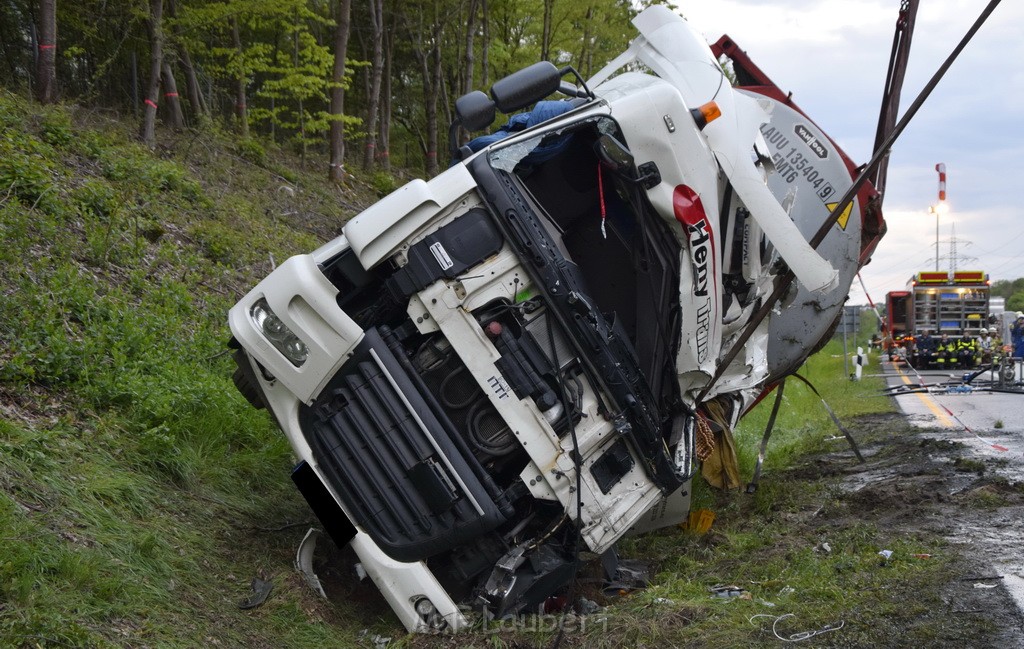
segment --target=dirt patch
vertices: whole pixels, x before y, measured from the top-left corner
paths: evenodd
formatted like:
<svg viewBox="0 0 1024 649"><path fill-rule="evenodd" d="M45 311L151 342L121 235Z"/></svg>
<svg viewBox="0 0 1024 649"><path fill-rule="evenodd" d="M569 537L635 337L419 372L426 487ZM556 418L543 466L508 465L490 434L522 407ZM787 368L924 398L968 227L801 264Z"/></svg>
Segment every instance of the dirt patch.
<svg viewBox="0 0 1024 649"><path fill-rule="evenodd" d="M863 464L851 463L848 457L825 456L813 459L823 475L840 475L838 505L817 516L835 526L855 520L870 521L897 537L916 539L940 538L949 544L948 552L955 555L956 566L942 586L942 597L951 616L976 616L991 635L971 642L971 646L1024 646L1024 543L1024 485L1007 477L1020 471L1019 460L995 456L945 438L947 431L912 428L901 415L876 416L855 425L867 461ZM931 558L922 553L920 560Z"/></svg>

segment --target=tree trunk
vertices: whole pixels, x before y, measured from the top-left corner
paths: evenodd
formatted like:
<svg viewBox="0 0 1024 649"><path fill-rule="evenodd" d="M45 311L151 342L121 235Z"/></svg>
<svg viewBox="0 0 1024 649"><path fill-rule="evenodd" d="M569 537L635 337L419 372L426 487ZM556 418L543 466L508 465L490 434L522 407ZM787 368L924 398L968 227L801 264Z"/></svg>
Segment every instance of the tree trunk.
<svg viewBox="0 0 1024 649"><path fill-rule="evenodd" d="M445 74L446 70L443 65L443 61L435 61L439 67L437 71L440 85L440 91L438 95L440 102L440 107L443 115L439 115L439 119L443 117L442 124L451 124L454 120L454 116L451 111L457 96L452 93L449 89L448 84L449 75ZM438 57L440 57L440 48L438 51Z"/></svg>
<svg viewBox="0 0 1024 649"><path fill-rule="evenodd" d="M371 24L372 51L370 80L369 84L367 102L366 139L363 160L363 167L367 172L373 168L375 157L375 140L380 99L381 79L383 72L383 0L369 0L369 9Z"/></svg>
<svg viewBox="0 0 1024 649"><path fill-rule="evenodd" d="M583 22L584 27L582 37L580 43L580 54L579 52L577 67L585 79L589 76L589 62L591 59L592 46L591 41L591 22L593 18L593 5L589 5L586 11Z"/></svg>
<svg viewBox="0 0 1024 649"><path fill-rule="evenodd" d="M489 54L490 32L488 13L488 0L481 0L482 39L481 65L482 73L481 87L487 87L489 84Z"/></svg>
<svg viewBox="0 0 1024 649"><path fill-rule="evenodd" d="M235 50L235 54L238 58L238 67L235 80L236 90L236 114L238 121L239 134L243 137L248 137L249 132L246 91L246 79L239 25L236 17L231 17L230 22L233 46Z"/></svg>
<svg viewBox="0 0 1024 649"><path fill-rule="evenodd" d="M584 22L583 45L583 51L580 58L580 66L579 70L584 78L588 78L591 74L593 65L594 33L592 23L594 19L594 4L588 6Z"/></svg>
<svg viewBox="0 0 1024 649"><path fill-rule="evenodd" d="M438 95L441 90L441 32L443 28L437 16L436 2L434 7L435 15L429 22L421 13L418 17L419 26L415 30L411 25L406 26L413 54L420 68L423 95L425 123L422 131L410 127L410 132L419 133L426 161L426 171L429 176L436 175L439 169L437 159L438 131L437 109ZM434 26L427 28L427 22ZM422 133L427 137L424 143Z"/></svg>
<svg viewBox="0 0 1024 649"><path fill-rule="evenodd" d="M279 121L276 104L276 98L272 92L269 98L270 106L270 115L272 116L269 122L271 142L277 143L277 125ZM275 28L273 38L274 48L271 60L276 62L279 56L281 37L281 32L279 28Z"/></svg>
<svg viewBox="0 0 1024 649"><path fill-rule="evenodd" d="M152 147L155 143L155 126L161 78L162 52L163 43L162 22L162 0L150 0L150 16L149 25L150 47L150 62L148 86L144 101L143 119L140 137L146 145Z"/></svg>
<svg viewBox="0 0 1024 649"><path fill-rule="evenodd" d="M171 66L168 62L164 61L163 68L164 97L168 106L169 114L169 121L172 128L179 131L184 129L184 118L178 94L176 83Z"/></svg>
<svg viewBox="0 0 1024 649"><path fill-rule="evenodd" d="M56 79L55 62L57 30L56 25L56 0L40 0L39 11L39 34L36 95L39 102L45 104L53 103L56 99Z"/></svg>
<svg viewBox="0 0 1024 649"><path fill-rule="evenodd" d="M307 141L305 129L305 122L304 103L301 93L297 101L299 124L299 131L301 151L300 156L300 168L305 169L307 156ZM296 9L294 15L293 54L293 68L299 70L299 22L300 22L298 10Z"/></svg>
<svg viewBox="0 0 1024 649"><path fill-rule="evenodd" d="M378 157L381 168L389 173L391 169L389 150L390 146L390 124L392 116L392 95L391 80L394 51L394 24L389 29L385 29L385 60L381 101L379 138L380 146Z"/></svg>
<svg viewBox="0 0 1024 649"><path fill-rule="evenodd" d="M133 117L137 117L139 113L139 93L137 53L133 50L130 55L130 80L131 84L133 107Z"/></svg>
<svg viewBox="0 0 1024 649"><path fill-rule="evenodd" d="M343 85L348 43L351 23L351 0L339 0L337 24L334 36L334 63L332 75L332 81L330 111L332 118L330 125L330 161L328 173L329 181L339 181L343 178L344 168L344 125L340 118L344 115L344 89Z"/></svg>
<svg viewBox="0 0 1024 649"><path fill-rule="evenodd" d="M179 44L178 49L181 64L185 74L187 96L193 113L197 117L206 117L209 113L209 109L204 100L199 84L195 69L188 50L183 44Z"/></svg>
<svg viewBox="0 0 1024 649"><path fill-rule="evenodd" d="M543 13L543 20L541 54L540 58L545 61L550 60L550 52L553 8L554 0L544 0Z"/></svg>
<svg viewBox="0 0 1024 649"><path fill-rule="evenodd" d="M441 26L437 25L434 29L433 48L431 54L433 65L430 74L431 80L429 85L430 91L426 101L427 141L427 173L431 178L439 173L439 166L437 157L438 145L438 125L437 110L439 97L442 87L442 79Z"/></svg>
<svg viewBox="0 0 1024 649"><path fill-rule="evenodd" d="M469 0L465 46L465 55L464 80L462 92L464 94L471 92L474 88L474 68L475 64L474 47L476 24L477 0Z"/></svg>
<svg viewBox="0 0 1024 649"><path fill-rule="evenodd" d="M176 48L178 53L181 65L185 75L186 87L186 92L192 112L194 117L207 116L208 108L204 100L190 54L183 41L180 25L174 24L174 32L177 38ZM173 19L176 17L176 5L175 0L168 0L167 9L169 17Z"/></svg>

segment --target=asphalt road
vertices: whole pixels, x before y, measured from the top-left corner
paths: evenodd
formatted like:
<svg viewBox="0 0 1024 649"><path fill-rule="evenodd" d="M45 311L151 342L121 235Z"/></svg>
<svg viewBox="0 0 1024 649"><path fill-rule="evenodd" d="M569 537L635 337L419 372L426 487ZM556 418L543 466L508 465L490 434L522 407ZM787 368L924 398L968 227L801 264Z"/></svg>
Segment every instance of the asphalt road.
<svg viewBox="0 0 1024 649"><path fill-rule="evenodd" d="M897 404L911 422L923 428L935 428L963 432L963 437L955 440L983 452L1010 453L1019 458L1024 458L1024 364L1019 362L1014 365L1015 381L1004 381L1001 386L993 372L986 372L975 377L967 384L965 380L974 370L915 370L905 364L892 364L884 361L881 366L888 386L893 389Z"/></svg>
<svg viewBox="0 0 1024 649"><path fill-rule="evenodd" d="M913 424L927 430L927 436L960 444L968 456L981 462L1012 483L1024 484L1024 362L1015 363L1014 380L999 384L992 372L980 374L966 384L963 377L971 371L956 370L943 372L935 370L917 371L903 364L881 363L881 370L888 386L892 388L897 405ZM1004 520L988 521L982 525L963 520L950 540L970 544L979 555L991 558L992 569L1002 577L1002 585L1024 613L1024 522L1013 515Z"/></svg>

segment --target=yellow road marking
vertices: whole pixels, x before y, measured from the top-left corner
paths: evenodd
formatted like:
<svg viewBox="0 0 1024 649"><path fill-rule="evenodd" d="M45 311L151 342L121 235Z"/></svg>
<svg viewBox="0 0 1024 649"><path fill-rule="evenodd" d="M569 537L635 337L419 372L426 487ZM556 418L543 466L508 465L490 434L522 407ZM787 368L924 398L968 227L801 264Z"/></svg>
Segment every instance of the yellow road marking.
<svg viewBox="0 0 1024 649"><path fill-rule="evenodd" d="M942 425L948 428L952 428L956 427L952 419L942 410L938 407L928 393L917 392L915 394L936 417ZM894 364L893 366L905 384L910 385L910 381L906 374L901 370L899 366Z"/></svg>

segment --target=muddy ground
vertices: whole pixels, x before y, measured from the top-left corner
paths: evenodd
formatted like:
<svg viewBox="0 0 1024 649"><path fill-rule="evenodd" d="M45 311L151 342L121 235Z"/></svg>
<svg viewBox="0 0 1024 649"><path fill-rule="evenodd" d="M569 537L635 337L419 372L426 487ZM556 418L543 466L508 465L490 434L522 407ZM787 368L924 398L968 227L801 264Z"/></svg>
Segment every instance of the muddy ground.
<svg viewBox="0 0 1024 649"><path fill-rule="evenodd" d="M1024 647L1024 482L1019 482L1024 458L1007 456L956 441L964 432L946 429L922 429L910 425L902 414L888 414L859 418L853 428L866 462L860 465L848 448L835 453L812 458L796 473L810 480L835 477L842 492L838 506L826 507L812 515L821 526L843 526L855 519L870 522L898 537L926 539L940 537L948 542L948 552L957 556L956 569L948 573L941 600L946 609L931 611L984 631L964 647ZM903 646L894 635L892 646Z"/></svg>

